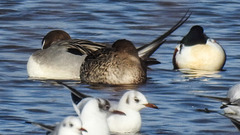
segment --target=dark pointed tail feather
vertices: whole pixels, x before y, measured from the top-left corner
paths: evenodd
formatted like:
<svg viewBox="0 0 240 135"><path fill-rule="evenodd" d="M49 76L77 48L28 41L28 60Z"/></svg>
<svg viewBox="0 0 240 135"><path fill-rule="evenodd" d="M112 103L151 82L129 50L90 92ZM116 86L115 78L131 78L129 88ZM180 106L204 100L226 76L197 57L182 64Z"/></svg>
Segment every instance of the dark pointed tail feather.
<svg viewBox="0 0 240 135"><path fill-rule="evenodd" d="M177 29L188 20L188 19L191 15L193 13L188 10L185 14L172 28L156 39L150 43L143 46L139 48L138 49L139 56L144 60L147 61L147 59L165 42L165 40L166 36L167 37Z"/></svg>
<svg viewBox="0 0 240 135"><path fill-rule="evenodd" d="M220 109L223 109L228 107L228 105L222 104L224 105L220 106Z"/></svg>
<svg viewBox="0 0 240 135"><path fill-rule="evenodd" d="M235 115L227 114L220 114L222 115L231 120L231 121L240 132L240 125L239 116Z"/></svg>
<svg viewBox="0 0 240 135"><path fill-rule="evenodd" d="M47 131L52 132L54 130L55 126L46 125L44 124L35 122L25 121L25 123L31 124L39 127Z"/></svg>
<svg viewBox="0 0 240 135"><path fill-rule="evenodd" d="M228 101L229 100L229 102L225 102L225 104L224 104L219 108L222 109L223 109L231 105L232 106L238 106L239 108L240 104L240 99L238 99L232 102L230 102L229 98L227 98L225 99L229 99L225 101Z"/></svg>
<svg viewBox="0 0 240 135"><path fill-rule="evenodd" d="M148 58L146 62L147 65L151 65L160 64L162 62L160 62L154 58Z"/></svg>
<svg viewBox="0 0 240 135"><path fill-rule="evenodd" d="M71 87L64 83L60 81L56 81L57 83L63 85L64 86L71 91L71 93L75 95L77 97L81 99L89 97L92 97L88 95L86 95L76 90L75 88Z"/></svg>
<svg viewBox="0 0 240 135"><path fill-rule="evenodd" d="M232 122L239 131L240 131L240 122L236 120L232 119L231 120Z"/></svg>
<svg viewBox="0 0 240 135"><path fill-rule="evenodd" d="M80 98L73 93L71 91L71 95L72 101L76 106L83 98Z"/></svg>

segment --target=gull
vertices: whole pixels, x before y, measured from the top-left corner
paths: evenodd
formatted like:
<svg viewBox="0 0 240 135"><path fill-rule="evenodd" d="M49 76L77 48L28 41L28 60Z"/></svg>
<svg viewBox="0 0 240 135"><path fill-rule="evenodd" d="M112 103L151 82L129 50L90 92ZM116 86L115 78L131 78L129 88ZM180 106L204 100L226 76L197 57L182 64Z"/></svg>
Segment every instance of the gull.
<svg viewBox="0 0 240 135"><path fill-rule="evenodd" d="M226 97L219 97L211 96L199 95L197 96L204 97L220 101L222 102L222 106L219 108L223 109L224 113L225 114L220 114L222 115L231 120L231 121L239 131L240 129L240 83L238 83L229 88L228 92Z"/></svg>
<svg viewBox="0 0 240 135"><path fill-rule="evenodd" d="M82 134L85 135L97 135L95 134L104 135L109 135L110 133L107 121L107 116L116 115L126 115L122 112L117 110L110 110L111 106L108 100L103 99L99 98L95 98L87 97L89 98L85 98L80 101L78 100L73 100L73 105L76 112L79 116L82 121L84 127L88 132Z"/></svg>
<svg viewBox="0 0 240 135"><path fill-rule="evenodd" d="M238 115L230 114L225 114L222 116L224 116L230 120L231 120L231 121L240 132L240 117Z"/></svg>
<svg viewBox="0 0 240 135"><path fill-rule="evenodd" d="M227 96L225 97L217 97L211 96L199 95L197 96L204 97L217 100L222 102L222 106L219 108L223 109L225 114L231 114L240 116L240 83L233 85L229 90L228 89Z"/></svg>
<svg viewBox="0 0 240 135"><path fill-rule="evenodd" d="M153 104L148 102L146 98L141 92L135 90L131 90L126 92L125 92L123 96L121 98L117 106L117 110L124 112L127 115L112 115L108 117L108 124L111 132L118 133L135 133L139 131L140 131L142 121L141 118L140 110L147 107L152 108L158 109L158 107L157 106Z"/></svg>
<svg viewBox="0 0 240 135"><path fill-rule="evenodd" d="M120 102L114 103L116 102L110 102L111 106L110 110L115 110L115 109L124 113L126 115L109 115L107 119L107 122L111 133L135 133L139 131L140 131L142 119L141 121L141 115L139 111L142 109L147 107L152 108L158 109L158 107L157 106L153 104L148 102L146 98L141 92L134 90L130 90L126 92L125 92L119 101ZM59 81L56 82L64 86L70 90L72 94L73 104L77 104L76 103L81 101L82 102L81 100L86 100L91 96L81 93L75 89ZM76 112L79 114L78 110ZM89 131L87 128L86 129Z"/></svg>
<svg viewBox="0 0 240 135"><path fill-rule="evenodd" d="M28 123L38 126L43 129L47 131L49 134L50 135L82 135L82 131L85 132L87 132L87 130L82 127L82 123L79 117L73 116L69 116L67 117L61 122L60 123L53 126L51 126L35 122L31 122L27 121L26 123Z"/></svg>

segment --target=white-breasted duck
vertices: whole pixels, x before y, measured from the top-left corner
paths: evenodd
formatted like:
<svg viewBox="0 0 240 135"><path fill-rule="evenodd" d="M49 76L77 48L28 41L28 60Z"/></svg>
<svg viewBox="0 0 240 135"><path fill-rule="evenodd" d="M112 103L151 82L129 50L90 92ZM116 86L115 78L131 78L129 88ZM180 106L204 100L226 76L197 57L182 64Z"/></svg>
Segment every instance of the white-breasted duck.
<svg viewBox="0 0 240 135"><path fill-rule="evenodd" d="M193 69L200 70L215 71L222 70L226 60L226 55L224 50L221 45L218 44L215 40L210 38L206 36L202 27L198 25L196 25L191 28L189 32L180 42L180 43L175 49L173 56L173 61L174 69Z"/></svg>

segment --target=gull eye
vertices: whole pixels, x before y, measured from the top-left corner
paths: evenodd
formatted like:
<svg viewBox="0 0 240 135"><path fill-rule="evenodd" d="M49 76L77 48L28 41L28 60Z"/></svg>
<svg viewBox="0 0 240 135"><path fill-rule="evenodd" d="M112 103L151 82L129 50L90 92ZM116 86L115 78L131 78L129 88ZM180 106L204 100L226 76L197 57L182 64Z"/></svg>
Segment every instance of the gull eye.
<svg viewBox="0 0 240 135"><path fill-rule="evenodd" d="M138 98L134 98L134 101L138 103L140 100Z"/></svg>
<svg viewBox="0 0 240 135"><path fill-rule="evenodd" d="M71 123L68 125L71 127L73 127L73 124Z"/></svg>
<svg viewBox="0 0 240 135"><path fill-rule="evenodd" d="M110 109L110 106L109 105L105 105L105 109L108 110Z"/></svg>

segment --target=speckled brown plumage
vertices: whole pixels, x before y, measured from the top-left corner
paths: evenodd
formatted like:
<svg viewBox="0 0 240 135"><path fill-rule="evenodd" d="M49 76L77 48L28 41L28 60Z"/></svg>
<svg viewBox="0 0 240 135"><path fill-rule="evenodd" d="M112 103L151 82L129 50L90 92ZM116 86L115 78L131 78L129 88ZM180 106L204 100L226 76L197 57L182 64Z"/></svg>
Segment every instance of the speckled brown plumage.
<svg viewBox="0 0 240 135"><path fill-rule="evenodd" d="M146 66L143 61L139 58L137 50L131 42L127 40L118 40L113 44L112 48L104 48L97 51L86 57L85 61L82 65L80 71L80 77L83 82L90 83L114 84L138 84L142 83L146 81Z"/></svg>

